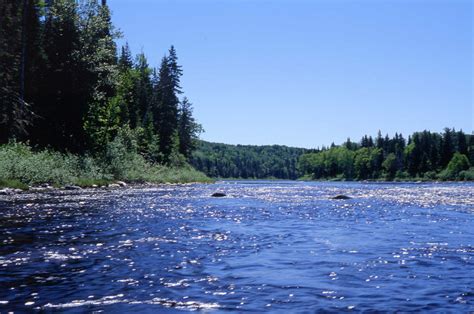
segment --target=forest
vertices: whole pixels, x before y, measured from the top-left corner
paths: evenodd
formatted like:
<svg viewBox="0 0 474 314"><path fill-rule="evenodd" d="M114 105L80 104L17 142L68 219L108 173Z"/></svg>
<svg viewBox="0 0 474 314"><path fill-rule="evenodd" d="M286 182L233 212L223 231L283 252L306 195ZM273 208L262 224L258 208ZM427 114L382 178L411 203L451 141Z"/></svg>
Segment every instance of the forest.
<svg viewBox="0 0 474 314"><path fill-rule="evenodd" d="M192 154L191 163L195 168L211 177L218 178L268 179L272 178L279 179L296 179L301 175L297 167L299 156L312 151L307 149L290 147L278 145L259 146L247 145L235 145L212 143L204 141L199 141L196 151Z"/></svg>
<svg viewBox="0 0 474 314"><path fill-rule="evenodd" d="M91 177L104 179L108 178L123 179L145 178L150 171L141 170L157 166L179 168L193 171L188 162L202 127L194 120L192 103L184 95L180 81L183 71L179 64L176 50L172 45L157 69L148 64L146 55L142 52L134 57L127 43L118 49L116 41L121 35L113 25L109 8L106 1L89 0L85 1L65 0L44 1L40 0L0 0L0 145L0 178L38 184L36 164L46 164L53 159L60 163L72 163L76 173L88 173L91 167L100 169ZM67 176L49 181L77 181L77 175ZM13 159L25 161L22 170ZM110 164L123 165L111 170ZM46 176L52 169L43 169ZM119 167L134 169L127 172ZM46 158L41 163L36 159Z"/></svg>
<svg viewBox="0 0 474 314"><path fill-rule="evenodd" d="M375 139L365 135L358 144L349 139L341 145L337 146L333 144L328 148L323 148L317 151L300 156L298 166L301 175L308 179L373 180L474 180L474 153L474 136L454 129L445 128L443 133L437 133L428 131L416 132L406 140L400 133L391 138L387 134L384 138L379 131Z"/></svg>
<svg viewBox="0 0 474 314"><path fill-rule="evenodd" d="M199 141L196 150L192 153L191 163L195 168L211 177L221 178L270 179L347 180L474 180L474 174L474 140L474 136L454 129L445 128L443 134L429 131L416 132L405 139L402 134L396 133L392 138L379 132L375 138L366 135L358 142L353 142L349 138L341 145L330 144L330 146L313 149L306 149L275 145L269 146L235 145L221 144Z"/></svg>
<svg viewBox="0 0 474 314"><path fill-rule="evenodd" d="M117 180L163 182L209 181L203 173L212 178L348 180L474 180L474 135L447 128L441 133L426 131L414 133L406 139L400 134L390 137L379 134L374 138L365 135L360 142L352 142L349 138L344 144L314 149L294 148L280 145L262 146L217 144L199 140L199 136L203 129L193 116L193 105L185 95L181 83L183 73L175 47L171 45L157 68L150 66L144 53L133 55L127 43L118 48L116 43L121 34L113 25L107 1L87 0L0 0L0 133L0 186L15 186L24 187L41 183L89 185Z"/></svg>

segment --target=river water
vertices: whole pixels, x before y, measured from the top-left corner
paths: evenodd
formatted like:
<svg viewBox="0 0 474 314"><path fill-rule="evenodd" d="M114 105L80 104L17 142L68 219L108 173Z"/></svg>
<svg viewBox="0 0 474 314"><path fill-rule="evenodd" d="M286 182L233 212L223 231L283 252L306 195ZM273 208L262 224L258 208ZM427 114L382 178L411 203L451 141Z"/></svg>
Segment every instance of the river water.
<svg viewBox="0 0 474 314"><path fill-rule="evenodd" d="M224 181L213 184L130 188L113 190L54 191L50 193L0 196L0 312L14 311L121 312L138 312L143 313L193 311L218 312L310 312L321 310L330 312L353 311L421 311L474 312L474 183L387 184L375 183L320 183L273 181ZM351 200L331 200L337 194L350 195ZM223 198L209 197L217 190L229 195Z"/></svg>

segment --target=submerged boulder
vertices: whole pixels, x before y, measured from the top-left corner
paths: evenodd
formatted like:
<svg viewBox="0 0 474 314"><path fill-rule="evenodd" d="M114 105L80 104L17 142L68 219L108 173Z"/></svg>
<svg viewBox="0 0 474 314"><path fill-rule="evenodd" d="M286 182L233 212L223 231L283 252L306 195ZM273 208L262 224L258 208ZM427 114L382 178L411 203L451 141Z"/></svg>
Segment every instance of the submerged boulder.
<svg viewBox="0 0 474 314"><path fill-rule="evenodd" d="M214 193L210 196L215 197L225 197L226 195L226 194L221 192L218 192Z"/></svg>
<svg viewBox="0 0 474 314"><path fill-rule="evenodd" d="M334 197L332 197L332 199L339 200L346 200L351 199L351 197L344 195L338 195Z"/></svg>

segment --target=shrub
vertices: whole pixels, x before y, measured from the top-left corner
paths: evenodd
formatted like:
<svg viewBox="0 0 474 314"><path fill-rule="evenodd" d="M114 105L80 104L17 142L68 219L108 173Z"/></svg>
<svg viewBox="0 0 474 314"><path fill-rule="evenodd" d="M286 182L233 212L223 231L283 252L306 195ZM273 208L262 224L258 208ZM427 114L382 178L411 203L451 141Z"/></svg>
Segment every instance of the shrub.
<svg viewBox="0 0 474 314"><path fill-rule="evenodd" d="M429 171L425 173L424 172L423 179L424 180L434 180L438 178L436 177L438 177L436 172L434 171Z"/></svg>
<svg viewBox="0 0 474 314"><path fill-rule="evenodd" d="M461 180L470 181L474 181L474 167L471 167L470 169L462 171L459 174L459 179Z"/></svg>
<svg viewBox="0 0 474 314"><path fill-rule="evenodd" d="M137 142L131 133L119 133L115 139L107 144L103 155L96 158L87 155L81 156L70 154L63 154L49 150L33 151L28 145L14 142L6 145L0 145L0 186L5 186L25 189L29 185L35 185L43 183L47 183L57 186L68 184L73 184L81 186L104 185L114 180L120 180L132 182L170 182L174 183L183 182L210 181L207 177L187 164L181 156L177 154L172 168L148 162L138 151Z"/></svg>
<svg viewBox="0 0 474 314"><path fill-rule="evenodd" d="M445 180L451 180L460 179L460 174L461 172L469 169L470 165L468 158L463 154L456 152L453 156L452 158L445 169L439 175L440 179Z"/></svg>

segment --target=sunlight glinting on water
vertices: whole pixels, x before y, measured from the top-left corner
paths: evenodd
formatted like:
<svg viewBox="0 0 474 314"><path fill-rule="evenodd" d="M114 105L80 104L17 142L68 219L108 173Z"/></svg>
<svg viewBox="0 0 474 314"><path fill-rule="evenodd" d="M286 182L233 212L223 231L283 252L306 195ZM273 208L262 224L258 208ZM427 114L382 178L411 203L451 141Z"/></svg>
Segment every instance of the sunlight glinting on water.
<svg viewBox="0 0 474 314"><path fill-rule="evenodd" d="M269 309L282 311L297 308L304 312L316 309L338 310L385 310L396 309L404 311L442 309L449 311L473 310L472 270L474 265L474 228L472 216L474 209L474 186L470 184L389 184L226 181L213 185L164 186L153 188L132 188L109 191L92 190L13 195L0 200L4 214L0 224L0 312L9 308L42 310L78 308L113 311L118 309L148 311L163 309L186 310L227 310L232 309L258 311ZM217 199L209 196L217 190L226 193L228 197ZM333 200L329 198L339 194L352 196L350 200Z"/></svg>

